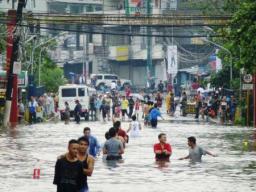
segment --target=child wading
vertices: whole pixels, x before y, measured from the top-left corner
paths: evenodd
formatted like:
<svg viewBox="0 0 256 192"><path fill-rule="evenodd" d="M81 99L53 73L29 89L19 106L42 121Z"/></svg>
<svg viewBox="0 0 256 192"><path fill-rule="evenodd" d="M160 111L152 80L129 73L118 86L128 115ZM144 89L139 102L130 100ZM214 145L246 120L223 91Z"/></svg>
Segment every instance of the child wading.
<svg viewBox="0 0 256 192"><path fill-rule="evenodd" d="M136 120L136 116L134 114L132 117L132 121L129 126L129 130L128 128L127 133L130 132L130 137L139 137L140 135L140 131L142 128L141 129L141 124Z"/></svg>

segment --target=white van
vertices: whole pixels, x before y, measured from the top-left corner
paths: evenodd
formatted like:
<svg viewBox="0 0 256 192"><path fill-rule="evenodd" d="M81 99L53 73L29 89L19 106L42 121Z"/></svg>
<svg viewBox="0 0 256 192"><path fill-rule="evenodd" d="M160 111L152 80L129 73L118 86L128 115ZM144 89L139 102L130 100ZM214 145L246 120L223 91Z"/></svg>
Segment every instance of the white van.
<svg viewBox="0 0 256 192"><path fill-rule="evenodd" d="M128 85L130 85L131 87L132 83L130 80L124 79L120 79L117 75L113 74L91 74L90 78L92 79L92 78L96 77L97 81L96 82L96 87L99 88L103 86L105 86L110 87L112 82L117 82L119 80L121 81L121 85L123 86Z"/></svg>
<svg viewBox="0 0 256 192"><path fill-rule="evenodd" d="M70 115L72 118L74 113L73 113L75 106L75 100L79 100L79 101L82 106L82 112L81 116L85 118L87 120L88 111L89 107L89 97L94 94L96 94L96 90L93 88L83 85L70 84L70 85L59 86L59 109L62 121L64 118L65 106L65 102L68 102L70 109Z"/></svg>

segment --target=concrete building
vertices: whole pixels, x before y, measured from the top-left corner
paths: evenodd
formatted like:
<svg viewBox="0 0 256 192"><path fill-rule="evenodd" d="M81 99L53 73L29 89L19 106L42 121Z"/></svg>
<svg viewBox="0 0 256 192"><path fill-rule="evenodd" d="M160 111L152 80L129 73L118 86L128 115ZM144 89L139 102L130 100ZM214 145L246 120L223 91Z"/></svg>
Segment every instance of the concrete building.
<svg viewBox="0 0 256 192"><path fill-rule="evenodd" d="M139 87L145 87L147 80L147 38L138 36L129 36L119 35L112 36L108 35L110 36L106 36L106 45L108 46L109 52L107 56L109 66L112 72L119 75L120 77L130 79L132 80L133 84ZM117 14L130 16L128 15L135 15L137 16L146 14L146 1L138 0L105 0L104 7L104 11L106 14L111 12ZM167 78L162 75L166 72L164 60L165 56L163 48L163 44L159 43L157 38L152 37L152 62L156 77L160 77ZM115 27L111 27L113 30L120 30L128 32L132 34L141 33L146 33L145 27L136 28L134 27L117 27L119 28ZM152 14L161 14L161 0L152 0Z"/></svg>

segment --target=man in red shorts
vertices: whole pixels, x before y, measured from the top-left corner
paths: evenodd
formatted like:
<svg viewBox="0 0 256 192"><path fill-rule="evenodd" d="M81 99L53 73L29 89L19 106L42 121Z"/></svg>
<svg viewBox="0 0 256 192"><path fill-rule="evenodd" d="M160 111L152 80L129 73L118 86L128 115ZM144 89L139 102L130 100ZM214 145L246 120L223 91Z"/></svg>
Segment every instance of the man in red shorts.
<svg viewBox="0 0 256 192"><path fill-rule="evenodd" d="M168 142L167 144L167 139L166 134L162 133L158 135L159 143L155 144L154 146L154 150L156 161L169 161L169 159L172 154L172 148L170 144Z"/></svg>

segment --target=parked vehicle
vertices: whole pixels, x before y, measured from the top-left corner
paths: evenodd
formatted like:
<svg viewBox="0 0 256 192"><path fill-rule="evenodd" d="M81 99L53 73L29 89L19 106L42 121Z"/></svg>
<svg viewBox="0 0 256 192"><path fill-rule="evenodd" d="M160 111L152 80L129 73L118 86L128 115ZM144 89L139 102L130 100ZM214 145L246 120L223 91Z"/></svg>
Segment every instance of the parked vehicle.
<svg viewBox="0 0 256 192"><path fill-rule="evenodd" d="M80 115L80 116L85 118L85 120L88 120L89 98L92 95L96 93L96 89L83 85L69 84L71 85L67 85L61 86L59 88L59 107L61 118L63 121L65 114L65 102L68 102L70 109L70 116L73 117L74 117L74 111L73 111L75 107L75 100L78 100L82 106L82 111Z"/></svg>
<svg viewBox="0 0 256 192"><path fill-rule="evenodd" d="M99 90L102 86L105 86L110 87L112 82L115 81L116 83L119 79L121 83L121 86L129 85L131 86L132 84L130 80L124 79L120 79L117 75L113 74L91 74L90 79L94 78L95 76L97 80L96 82L96 86Z"/></svg>

